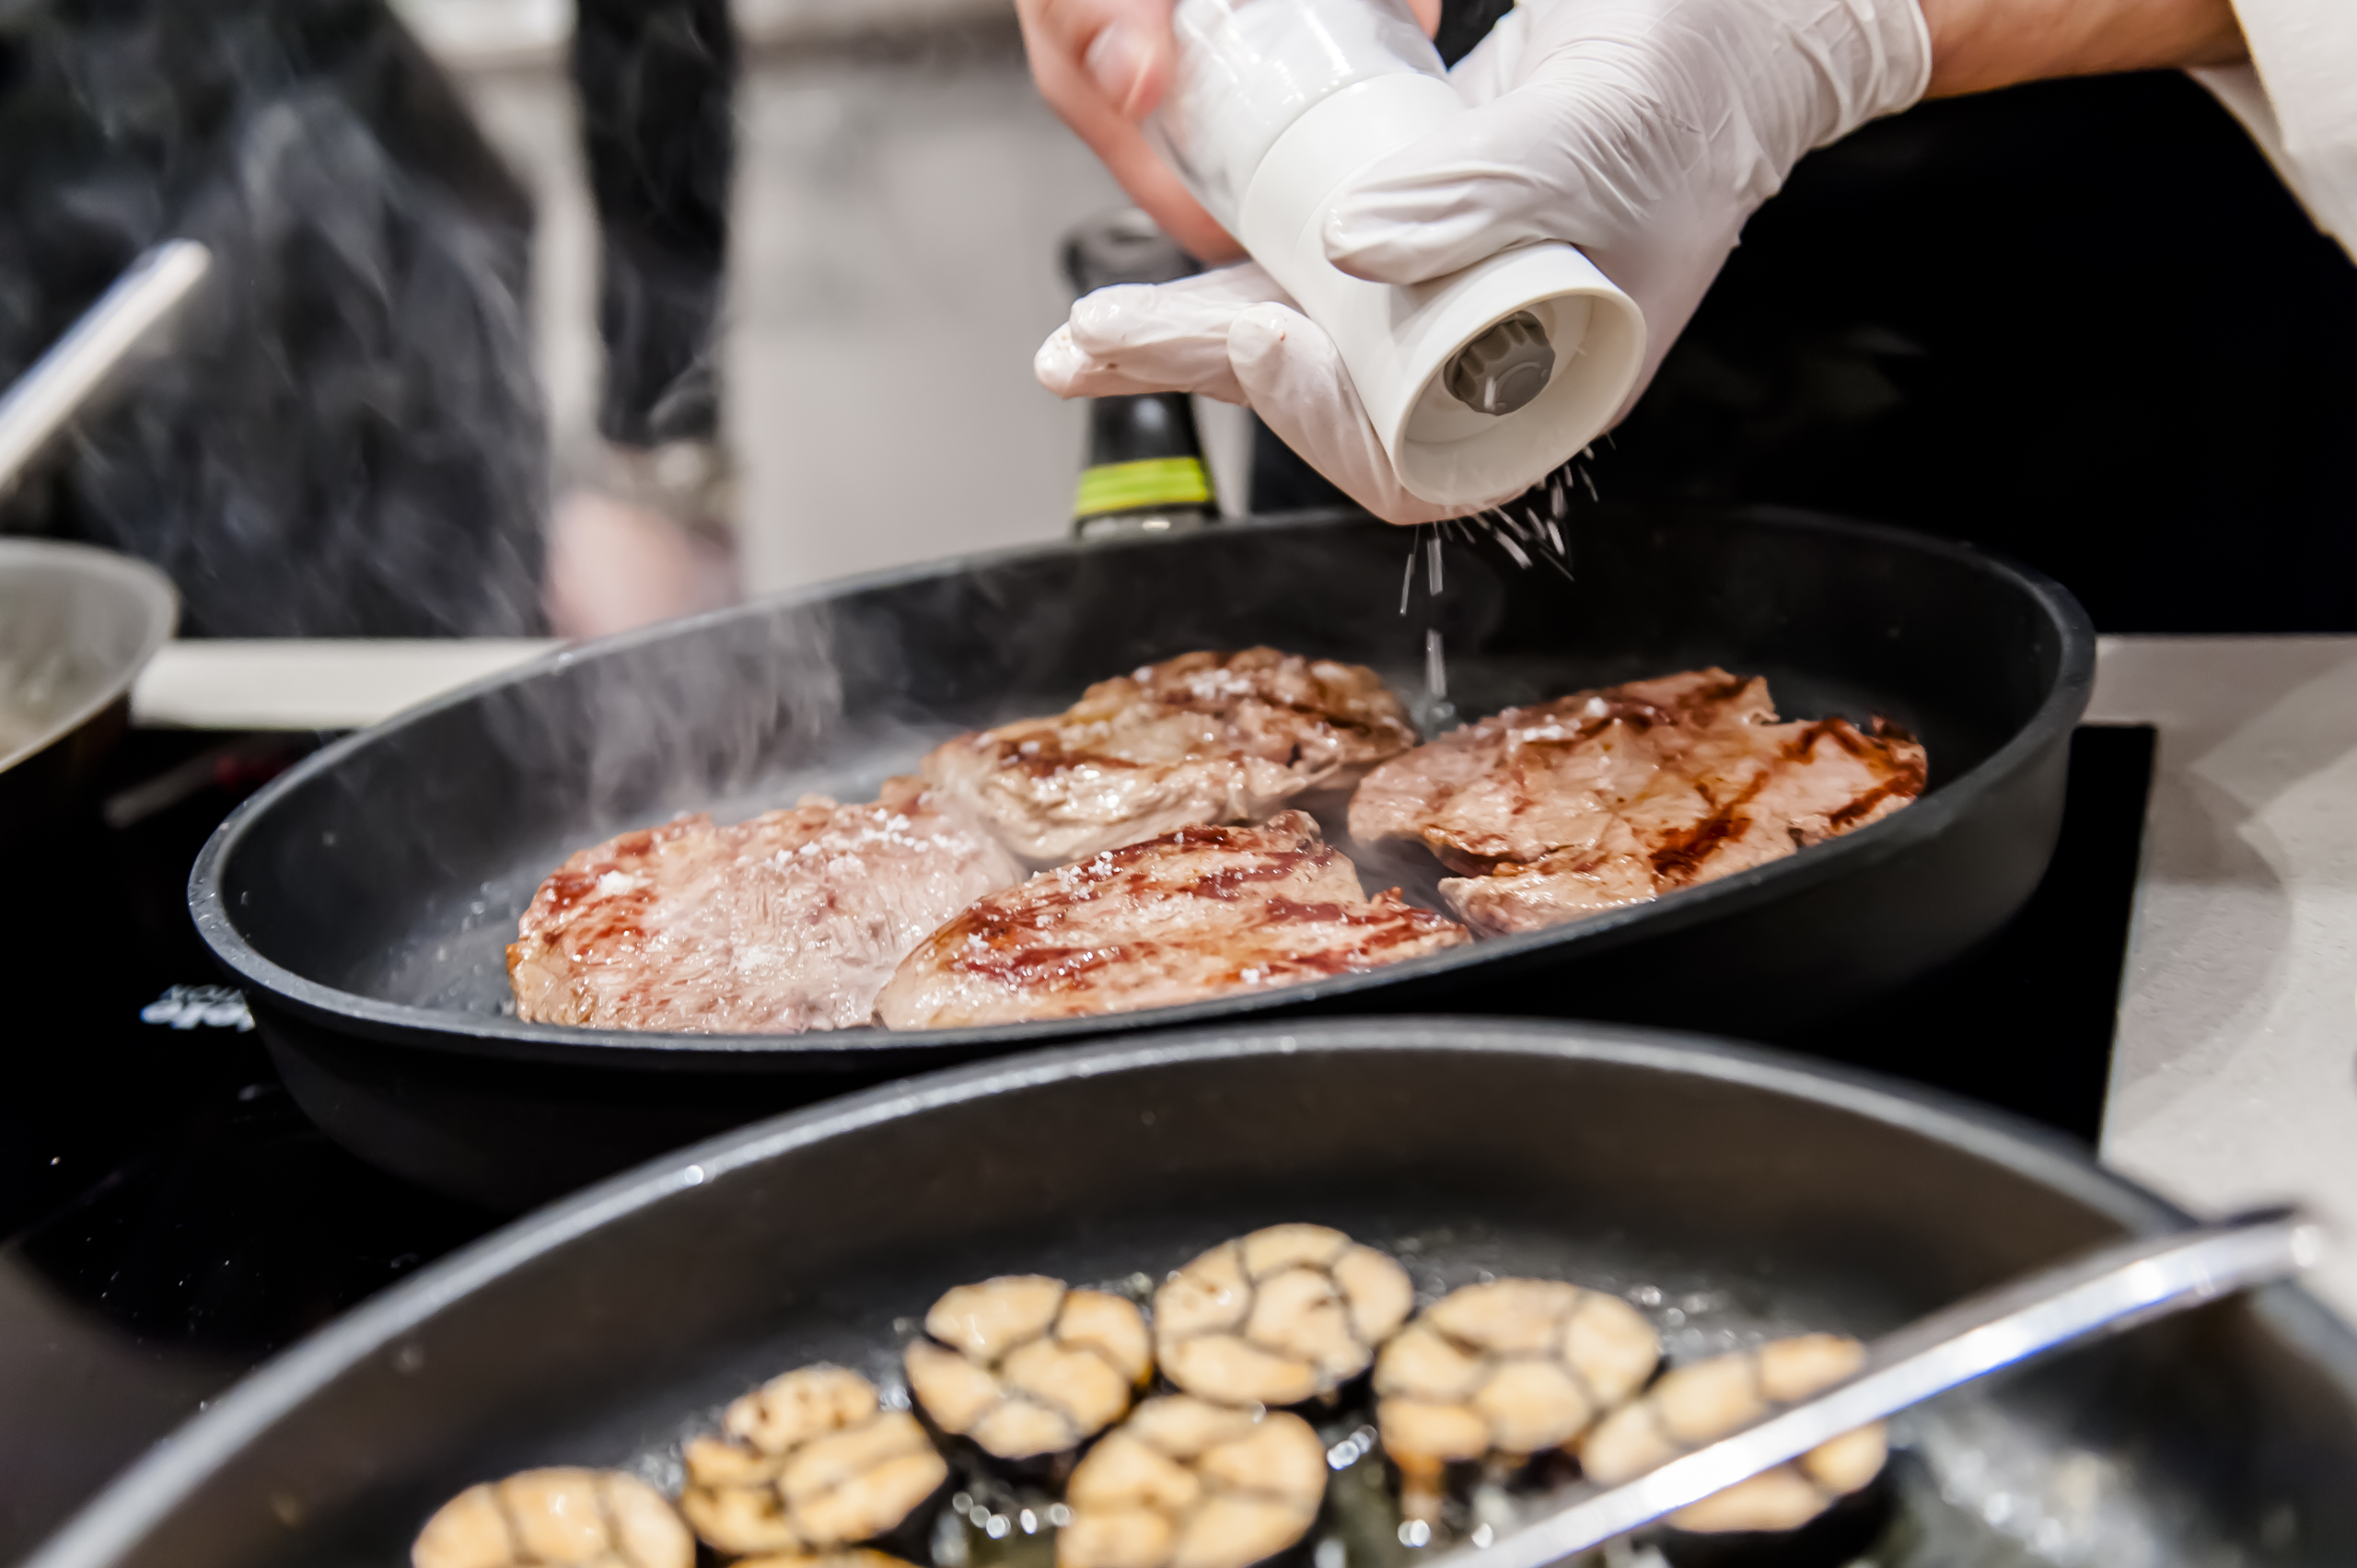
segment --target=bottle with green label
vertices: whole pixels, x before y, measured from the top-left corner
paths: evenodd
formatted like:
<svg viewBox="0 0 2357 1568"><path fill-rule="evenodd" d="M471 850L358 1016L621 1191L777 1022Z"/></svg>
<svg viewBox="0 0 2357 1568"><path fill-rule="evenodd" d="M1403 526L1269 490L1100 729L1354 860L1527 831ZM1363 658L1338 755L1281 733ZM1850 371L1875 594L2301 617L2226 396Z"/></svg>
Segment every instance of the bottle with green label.
<svg viewBox="0 0 2357 1568"><path fill-rule="evenodd" d="M1220 514L1202 452L1190 398L1182 392L1109 397L1090 400L1087 453L1074 501L1074 534L1085 539L1192 528L1219 521ZM1130 207L1088 219L1068 233L1062 249L1065 272L1076 297L1118 284L1167 282L1196 272L1196 264L1141 211Z"/></svg>

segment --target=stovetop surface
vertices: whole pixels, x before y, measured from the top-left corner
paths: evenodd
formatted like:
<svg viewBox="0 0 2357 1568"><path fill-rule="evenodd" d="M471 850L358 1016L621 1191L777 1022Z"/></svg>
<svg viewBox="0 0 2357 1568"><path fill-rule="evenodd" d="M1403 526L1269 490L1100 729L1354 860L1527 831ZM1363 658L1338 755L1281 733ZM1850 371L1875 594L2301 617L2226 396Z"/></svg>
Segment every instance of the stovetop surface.
<svg viewBox="0 0 2357 1568"><path fill-rule="evenodd" d="M18 855L19 886L43 889L40 908L17 900L0 1121L0 1562L18 1558L125 1465L250 1368L416 1268L495 1226L501 1218L411 1188L349 1156L313 1127L285 1095L236 993L225 989L186 912L187 871L208 834L238 801L309 748L307 741L134 730L91 788L87 812L33 836Z"/></svg>
<svg viewBox="0 0 2357 1568"><path fill-rule="evenodd" d="M419 1191L359 1162L312 1127L284 1091L236 993L225 988L185 913L186 872L206 836L239 800L309 748L308 740L134 731L109 764L83 814L34 836L18 857L19 887L42 893L12 908L14 969L0 1132L0 1562L18 1558L128 1463L254 1365L377 1291L499 1225L502 1216ZM1829 1026L1807 1044L1821 1054L1969 1095L2045 1121L2092 1144L2098 1129L2154 742L2147 727L2084 727L2074 737L2070 796L2057 859L2029 907L1983 949L1877 1007L1874 1027Z"/></svg>

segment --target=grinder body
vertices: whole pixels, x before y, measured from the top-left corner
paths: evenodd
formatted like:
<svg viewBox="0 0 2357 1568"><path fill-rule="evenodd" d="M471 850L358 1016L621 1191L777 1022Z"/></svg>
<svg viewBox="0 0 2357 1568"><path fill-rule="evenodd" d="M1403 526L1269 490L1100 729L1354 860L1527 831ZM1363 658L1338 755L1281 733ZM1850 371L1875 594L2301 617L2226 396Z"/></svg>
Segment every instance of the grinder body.
<svg viewBox="0 0 2357 1568"><path fill-rule="evenodd" d="M1427 40L1399 0L1179 0L1173 16L1178 52L1171 88L1148 123L1149 134L1195 195L1336 343L1369 420L1405 489L1431 504L1472 508L1518 494L1571 458L1605 429L1634 385L1644 353L1644 324L1635 304L1573 247L1557 242L1515 248L1453 273L1409 286L1373 283L1343 273L1326 259L1322 229L1335 197L1353 174L1467 112Z"/></svg>

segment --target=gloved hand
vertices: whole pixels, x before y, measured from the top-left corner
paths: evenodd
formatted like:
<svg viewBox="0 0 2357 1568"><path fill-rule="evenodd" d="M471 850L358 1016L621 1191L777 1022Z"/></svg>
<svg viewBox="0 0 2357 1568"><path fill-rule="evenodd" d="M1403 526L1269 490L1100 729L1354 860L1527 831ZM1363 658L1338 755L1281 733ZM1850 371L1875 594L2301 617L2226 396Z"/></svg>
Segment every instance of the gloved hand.
<svg viewBox="0 0 2357 1568"><path fill-rule="evenodd" d="M1917 0L1524 0L1450 75L1474 112L1358 173L1334 199L1322 233L1329 258L1346 273L1401 285L1444 275L1516 244L1553 238L1576 244L1642 308L1649 346L1635 401L1734 246L1745 219L1777 189L1804 153L1920 99L1929 78L1932 46ZM1418 522L1469 509L1431 507L1399 486L1331 343L1258 268L1246 265L1171 285L1106 291L1083 300L1035 362L1041 381L1062 396L1179 389L1252 405L1278 435L1360 504L1395 522Z"/></svg>
<svg viewBox="0 0 2357 1568"><path fill-rule="evenodd" d="M1050 106L1092 149L1130 195L1185 250L1208 262L1240 258L1241 247L1194 198L1147 142L1137 123L1157 106L1170 83L1175 52L1171 21L1174 0L1016 0L1016 7L1035 83ZM1441 0L1404 0L1429 37L1439 27Z"/></svg>
<svg viewBox="0 0 2357 1568"><path fill-rule="evenodd" d="M1277 436L1361 505L1392 523L1422 523L1461 514L1468 508L1429 504L1401 487L1329 335L1296 309L1287 293L1257 263L1246 262L1164 285L1128 285L1101 289L1075 302L1069 321L1050 337L1035 356L1035 373L1048 389L1067 399L1179 389L1252 408Z"/></svg>

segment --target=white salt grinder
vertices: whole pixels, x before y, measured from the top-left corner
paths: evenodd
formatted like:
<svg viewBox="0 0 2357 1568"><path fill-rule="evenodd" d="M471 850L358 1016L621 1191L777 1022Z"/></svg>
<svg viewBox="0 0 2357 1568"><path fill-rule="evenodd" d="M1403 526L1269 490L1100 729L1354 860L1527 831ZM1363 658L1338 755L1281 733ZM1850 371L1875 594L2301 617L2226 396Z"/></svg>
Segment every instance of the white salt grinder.
<svg viewBox="0 0 2357 1568"><path fill-rule="evenodd" d="M1335 193L1353 174L1466 112L1433 46L1401 0L1178 0L1173 18L1178 46L1172 87L1146 125L1150 137L1202 203L1336 342L1365 411L1404 487L1432 504L1472 507L1534 485L1601 434L1633 386L1644 352L1644 322L1634 302L1571 245L1551 242L1513 249L1448 276L1401 287L1349 277L1326 260L1321 229Z"/></svg>

